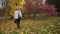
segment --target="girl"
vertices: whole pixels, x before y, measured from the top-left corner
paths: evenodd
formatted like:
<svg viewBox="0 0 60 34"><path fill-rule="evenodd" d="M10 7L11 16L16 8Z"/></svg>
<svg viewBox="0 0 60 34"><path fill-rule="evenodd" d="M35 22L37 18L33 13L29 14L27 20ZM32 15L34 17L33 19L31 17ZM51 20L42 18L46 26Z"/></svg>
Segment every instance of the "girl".
<svg viewBox="0 0 60 34"><path fill-rule="evenodd" d="M14 16L15 23L17 24L17 28L20 28L20 23L22 16L21 9L17 8L15 11Z"/></svg>

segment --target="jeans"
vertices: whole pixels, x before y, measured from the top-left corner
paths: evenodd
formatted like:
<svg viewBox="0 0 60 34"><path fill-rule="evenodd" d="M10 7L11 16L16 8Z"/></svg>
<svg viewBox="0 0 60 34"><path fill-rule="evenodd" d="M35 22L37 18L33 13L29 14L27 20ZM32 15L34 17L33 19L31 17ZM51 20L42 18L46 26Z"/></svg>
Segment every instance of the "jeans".
<svg viewBox="0 0 60 34"><path fill-rule="evenodd" d="M15 19L15 23L17 24L17 28L20 28L20 23L21 19Z"/></svg>

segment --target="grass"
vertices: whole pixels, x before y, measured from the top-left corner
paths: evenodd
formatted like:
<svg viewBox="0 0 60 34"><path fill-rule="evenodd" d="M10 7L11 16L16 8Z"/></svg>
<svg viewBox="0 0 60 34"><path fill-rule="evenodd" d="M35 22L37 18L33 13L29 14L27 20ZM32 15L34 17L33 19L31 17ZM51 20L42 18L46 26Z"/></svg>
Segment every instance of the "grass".
<svg viewBox="0 0 60 34"><path fill-rule="evenodd" d="M12 21L14 20L8 20L1 23L0 24L0 34L60 34L60 17L58 16L54 16L50 17L41 17L34 19L25 19L21 20L21 26L20 24L21 28L20 29L16 29L16 24Z"/></svg>

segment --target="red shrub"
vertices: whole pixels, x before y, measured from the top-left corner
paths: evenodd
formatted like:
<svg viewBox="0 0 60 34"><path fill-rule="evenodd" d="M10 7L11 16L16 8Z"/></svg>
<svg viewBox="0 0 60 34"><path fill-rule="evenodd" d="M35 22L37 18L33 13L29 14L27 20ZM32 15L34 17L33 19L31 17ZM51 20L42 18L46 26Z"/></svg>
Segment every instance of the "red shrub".
<svg viewBox="0 0 60 34"><path fill-rule="evenodd" d="M55 6L56 5L51 5L47 4L47 3L43 5L41 2L39 2L36 4L32 4L32 1L30 4L28 0L26 0L26 4L24 6L24 11L27 13L38 13L43 11L44 12L49 16L52 16L57 14L57 12ZM28 2L27 3L27 1L28 1ZM35 5L35 6L34 7L34 5Z"/></svg>

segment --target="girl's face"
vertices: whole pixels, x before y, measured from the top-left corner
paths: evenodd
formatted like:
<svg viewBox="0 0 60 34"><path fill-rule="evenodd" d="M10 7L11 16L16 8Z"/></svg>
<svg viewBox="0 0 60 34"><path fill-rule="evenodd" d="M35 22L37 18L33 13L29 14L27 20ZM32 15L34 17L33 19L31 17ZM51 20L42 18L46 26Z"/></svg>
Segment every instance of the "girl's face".
<svg viewBox="0 0 60 34"><path fill-rule="evenodd" d="M18 7L16 10L20 10Z"/></svg>

